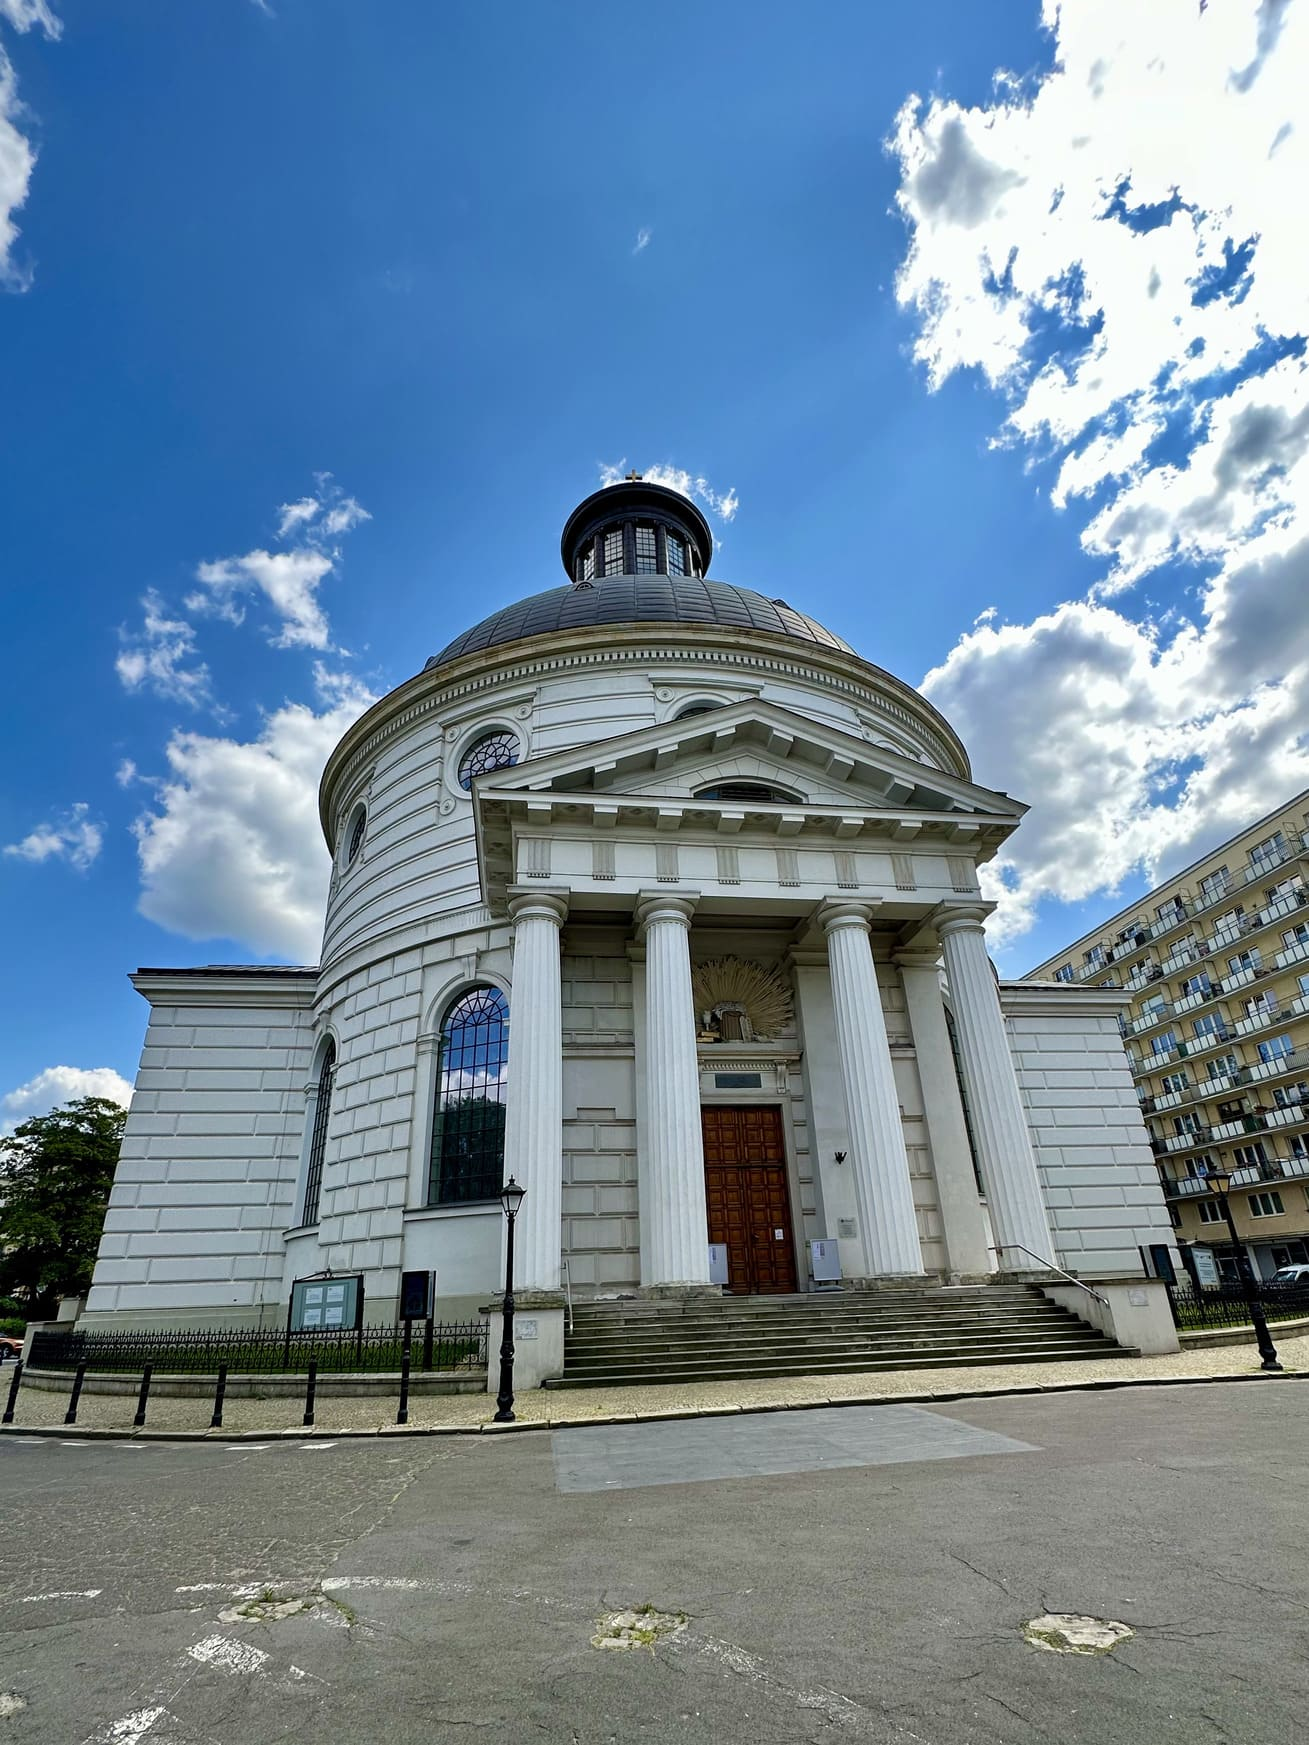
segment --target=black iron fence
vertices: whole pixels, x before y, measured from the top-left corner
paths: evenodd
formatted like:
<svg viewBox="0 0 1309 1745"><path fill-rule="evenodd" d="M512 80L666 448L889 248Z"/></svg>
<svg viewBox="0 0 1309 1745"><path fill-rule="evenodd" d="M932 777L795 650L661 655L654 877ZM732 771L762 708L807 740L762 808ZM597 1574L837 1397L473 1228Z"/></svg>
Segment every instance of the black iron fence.
<svg viewBox="0 0 1309 1745"><path fill-rule="evenodd" d="M1230 1282L1200 1287L1188 1282L1168 1286L1168 1292L1175 1325L1182 1330L1250 1326L1250 1306L1240 1284ZM1266 1280L1259 1283L1257 1298L1267 1321L1276 1322L1309 1317L1309 1287L1276 1287Z"/></svg>
<svg viewBox="0 0 1309 1745"><path fill-rule="evenodd" d="M402 1325L288 1333L274 1329L213 1329L167 1332L34 1333L28 1362L32 1369L75 1371L81 1364L91 1373L140 1372L149 1364L156 1374L216 1374L223 1365L232 1374L306 1373L312 1361L320 1372L400 1372L406 1327ZM481 1319L463 1322L415 1321L412 1325L411 1365L424 1371L467 1371L486 1367L488 1322Z"/></svg>

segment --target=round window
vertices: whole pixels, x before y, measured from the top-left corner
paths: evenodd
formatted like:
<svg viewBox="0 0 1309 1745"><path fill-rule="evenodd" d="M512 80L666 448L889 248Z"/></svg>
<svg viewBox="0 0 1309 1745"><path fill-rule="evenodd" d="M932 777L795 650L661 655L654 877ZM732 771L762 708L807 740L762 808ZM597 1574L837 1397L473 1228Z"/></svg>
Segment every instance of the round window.
<svg viewBox="0 0 1309 1745"><path fill-rule="evenodd" d="M519 741L516 734L508 729L482 735L466 751L459 765L458 774L459 783L464 790L470 790L474 779L478 775L517 764L519 754Z"/></svg>

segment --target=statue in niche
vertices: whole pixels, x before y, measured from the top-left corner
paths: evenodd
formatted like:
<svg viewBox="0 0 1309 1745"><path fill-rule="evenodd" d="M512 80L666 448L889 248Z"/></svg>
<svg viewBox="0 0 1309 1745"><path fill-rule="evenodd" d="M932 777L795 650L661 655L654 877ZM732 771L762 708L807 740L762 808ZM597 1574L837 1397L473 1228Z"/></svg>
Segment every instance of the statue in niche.
<svg viewBox="0 0 1309 1745"><path fill-rule="evenodd" d="M725 956L695 964L692 969L692 987L698 1024L697 1039L701 1044L747 1043L774 1038L787 1025L791 1016L790 990L781 972L749 960Z"/></svg>

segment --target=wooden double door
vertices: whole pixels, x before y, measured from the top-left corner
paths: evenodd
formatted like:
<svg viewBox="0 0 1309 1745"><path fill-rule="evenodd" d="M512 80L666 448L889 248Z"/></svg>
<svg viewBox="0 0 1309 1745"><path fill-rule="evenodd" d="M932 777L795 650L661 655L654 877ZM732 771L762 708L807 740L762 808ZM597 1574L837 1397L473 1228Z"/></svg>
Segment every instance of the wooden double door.
<svg viewBox="0 0 1309 1745"><path fill-rule="evenodd" d="M791 1293L797 1289L795 1257L781 1112L777 1106L722 1107L710 1105L702 1108L709 1243L726 1244L728 1259L728 1290L741 1294Z"/></svg>

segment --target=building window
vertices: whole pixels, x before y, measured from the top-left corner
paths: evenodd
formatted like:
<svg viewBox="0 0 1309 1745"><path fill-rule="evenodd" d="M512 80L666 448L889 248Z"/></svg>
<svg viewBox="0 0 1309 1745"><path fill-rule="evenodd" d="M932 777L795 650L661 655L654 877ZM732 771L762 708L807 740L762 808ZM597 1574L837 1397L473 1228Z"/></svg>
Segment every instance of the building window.
<svg viewBox="0 0 1309 1745"><path fill-rule="evenodd" d="M1084 962L1096 968L1103 967L1107 961L1103 945L1098 944L1083 953Z"/></svg>
<svg viewBox="0 0 1309 1745"><path fill-rule="evenodd" d="M1213 1224L1224 1222L1223 1216L1215 1200L1201 1200L1196 1203L1199 1222Z"/></svg>
<svg viewBox="0 0 1309 1745"><path fill-rule="evenodd" d="M1189 1085L1189 1078L1186 1071L1181 1071L1176 1073L1163 1075L1161 1081L1162 1089L1164 1094L1176 1094L1186 1089Z"/></svg>
<svg viewBox="0 0 1309 1745"><path fill-rule="evenodd" d="M596 553L594 540L589 540L581 556L580 573L579 579L583 581L589 581L594 579L596 572Z"/></svg>
<svg viewBox="0 0 1309 1745"><path fill-rule="evenodd" d="M1069 983L1074 980L1074 971L1071 964L1064 964L1055 970L1053 978L1061 982Z"/></svg>
<svg viewBox="0 0 1309 1745"><path fill-rule="evenodd" d="M742 781L722 783L698 792L695 799L747 803L754 802L784 804L796 801L799 796L766 784Z"/></svg>
<svg viewBox="0 0 1309 1745"><path fill-rule="evenodd" d="M1206 905L1219 900L1230 887L1230 875L1228 867L1224 865L1218 870L1202 879L1199 887L1202 900Z"/></svg>
<svg viewBox="0 0 1309 1745"><path fill-rule="evenodd" d="M323 1167L327 1134L330 1117L332 1090L336 1058L335 1043L329 1038L324 1051L319 1075L301 1219L303 1226L318 1223Z"/></svg>
<svg viewBox="0 0 1309 1745"><path fill-rule="evenodd" d="M1236 975L1244 971L1259 971L1262 967L1261 953L1256 947L1239 953L1228 959L1228 966L1231 974Z"/></svg>
<svg viewBox="0 0 1309 1745"><path fill-rule="evenodd" d="M1151 1039L1151 1052L1156 1056L1168 1056L1175 1052L1177 1047L1177 1036L1175 1031L1169 1030Z"/></svg>
<svg viewBox="0 0 1309 1745"><path fill-rule="evenodd" d="M1292 1039L1288 1033L1279 1037L1257 1044L1257 1051L1261 1062L1270 1063L1291 1055L1294 1051Z"/></svg>
<svg viewBox="0 0 1309 1745"><path fill-rule="evenodd" d="M491 986L477 986L459 997L447 1012L440 1034L436 1097L430 1157L428 1203L445 1205L495 1199L503 1184L505 1132L505 1096L508 1043L508 1005L501 991Z"/></svg>
<svg viewBox="0 0 1309 1745"><path fill-rule="evenodd" d="M483 735L474 742L464 755L459 765L458 778L462 788L470 792L475 776L513 765L518 762L520 745L517 735L510 731L504 730Z"/></svg>
<svg viewBox="0 0 1309 1745"><path fill-rule="evenodd" d="M1283 932L1282 937L1284 945L1289 949L1309 941L1309 923L1300 923L1293 928Z"/></svg>
<svg viewBox="0 0 1309 1745"><path fill-rule="evenodd" d="M666 555L667 573L671 576L684 576L686 572L686 547L681 537L668 530L666 537Z"/></svg>
<svg viewBox="0 0 1309 1745"><path fill-rule="evenodd" d="M1222 1015L1212 1013L1193 1021L1193 1033L1197 1041L1203 1042L1207 1038L1212 1037L1221 1040L1227 1038L1226 1022Z"/></svg>
<svg viewBox="0 0 1309 1745"><path fill-rule="evenodd" d="M715 711L726 706L720 703L702 700L690 703L678 710L673 719L680 720Z"/></svg>
<svg viewBox="0 0 1309 1745"><path fill-rule="evenodd" d="M1240 1167L1253 1168L1267 1164L1268 1160L1263 1142L1256 1142L1251 1144L1233 1147L1233 1154L1236 1162Z"/></svg>
<svg viewBox="0 0 1309 1745"><path fill-rule="evenodd" d="M1247 1200L1251 1217L1256 1218L1284 1215L1284 1207L1280 1193L1273 1191L1248 1194Z"/></svg>
<svg viewBox="0 0 1309 1745"><path fill-rule="evenodd" d="M1285 840L1282 832L1276 831L1268 838L1255 845L1249 852L1249 858L1252 869L1258 869L1279 864L1285 859Z"/></svg>
<svg viewBox="0 0 1309 1745"><path fill-rule="evenodd" d="M603 536L604 575L622 574L624 568L623 555L624 529L620 526L606 531Z"/></svg>
<svg viewBox="0 0 1309 1745"><path fill-rule="evenodd" d="M635 531L635 569L638 574L657 574L657 554L656 531L653 526L636 526Z"/></svg>
<svg viewBox="0 0 1309 1745"><path fill-rule="evenodd" d="M1207 973L1203 972L1195 976L1188 978L1181 983L1181 993L1183 997L1199 994L1207 995L1211 992L1212 984Z"/></svg>
<svg viewBox="0 0 1309 1745"><path fill-rule="evenodd" d="M1208 1078L1212 1080L1224 1079L1236 1074L1239 1069L1239 1064L1236 1056L1230 1052L1214 1058L1208 1062L1206 1070Z"/></svg>

